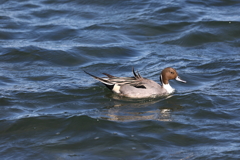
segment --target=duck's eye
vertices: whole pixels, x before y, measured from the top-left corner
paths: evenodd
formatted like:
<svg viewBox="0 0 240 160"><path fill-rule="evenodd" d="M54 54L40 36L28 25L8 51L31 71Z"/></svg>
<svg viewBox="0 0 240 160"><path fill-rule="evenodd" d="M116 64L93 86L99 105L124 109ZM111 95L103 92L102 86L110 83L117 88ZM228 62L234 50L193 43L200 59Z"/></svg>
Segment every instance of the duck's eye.
<svg viewBox="0 0 240 160"><path fill-rule="evenodd" d="M169 72L172 74L174 74L174 72Z"/></svg>

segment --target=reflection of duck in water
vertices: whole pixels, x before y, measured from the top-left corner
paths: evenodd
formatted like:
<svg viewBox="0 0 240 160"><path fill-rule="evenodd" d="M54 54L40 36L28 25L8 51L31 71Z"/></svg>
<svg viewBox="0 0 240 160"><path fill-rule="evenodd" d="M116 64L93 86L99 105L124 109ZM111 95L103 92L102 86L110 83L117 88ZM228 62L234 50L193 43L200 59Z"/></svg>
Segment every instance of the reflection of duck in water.
<svg viewBox="0 0 240 160"><path fill-rule="evenodd" d="M85 71L88 74L97 80L101 82L114 92L122 96L128 97L131 98L143 98L160 96L169 94L175 91L174 90L171 86L170 87L169 80L174 79L181 82L186 83L186 81L180 79L175 69L168 67L163 70L160 75L160 81L163 85L160 85L152 80L146 79L147 78L142 78L140 74L135 72L133 68L133 71L134 77L116 77L109 74L103 73L108 77L102 78L100 78L93 75Z"/></svg>
<svg viewBox="0 0 240 160"><path fill-rule="evenodd" d="M98 114L101 118L113 121L119 121L123 122L128 121L151 120L160 121L172 121L175 119L173 115L175 114L173 113L182 109L182 106L175 102L170 99L174 96L170 95L169 95L165 97L160 97L156 99L129 99L125 98L121 99L112 99L112 101L102 110Z"/></svg>
<svg viewBox="0 0 240 160"><path fill-rule="evenodd" d="M145 120L149 120L166 121L172 121L171 116L172 109L161 109L145 111L140 113L141 112L124 112L124 114L122 113L118 110L115 109L117 108L112 108L109 110L108 111L106 115L107 117L106 119L114 121L132 121ZM119 116L119 111L122 114L120 115Z"/></svg>

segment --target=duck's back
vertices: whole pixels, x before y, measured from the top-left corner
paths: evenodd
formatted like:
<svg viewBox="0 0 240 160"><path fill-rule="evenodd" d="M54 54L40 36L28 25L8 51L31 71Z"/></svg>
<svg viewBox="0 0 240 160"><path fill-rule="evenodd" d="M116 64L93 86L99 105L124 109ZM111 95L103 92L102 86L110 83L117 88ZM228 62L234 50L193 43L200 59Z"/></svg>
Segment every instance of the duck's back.
<svg viewBox="0 0 240 160"><path fill-rule="evenodd" d="M167 92L162 86L155 82L151 80L147 79L142 79L140 85L134 86L130 84L125 84L120 87L120 91L121 95L128 97L135 98L143 98L152 97L161 96L167 93Z"/></svg>

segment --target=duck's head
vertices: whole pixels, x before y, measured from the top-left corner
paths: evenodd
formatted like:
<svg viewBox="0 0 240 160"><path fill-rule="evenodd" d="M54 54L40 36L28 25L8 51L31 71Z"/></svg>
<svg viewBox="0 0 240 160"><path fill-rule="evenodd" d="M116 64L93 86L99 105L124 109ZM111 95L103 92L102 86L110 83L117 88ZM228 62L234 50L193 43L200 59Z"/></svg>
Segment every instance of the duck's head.
<svg viewBox="0 0 240 160"><path fill-rule="evenodd" d="M183 80L179 77L177 71L173 68L170 67L166 68L161 72L160 77L160 81L161 83L167 85L165 84L169 84L169 83L168 81L172 79L174 79L181 82L185 83L187 82Z"/></svg>

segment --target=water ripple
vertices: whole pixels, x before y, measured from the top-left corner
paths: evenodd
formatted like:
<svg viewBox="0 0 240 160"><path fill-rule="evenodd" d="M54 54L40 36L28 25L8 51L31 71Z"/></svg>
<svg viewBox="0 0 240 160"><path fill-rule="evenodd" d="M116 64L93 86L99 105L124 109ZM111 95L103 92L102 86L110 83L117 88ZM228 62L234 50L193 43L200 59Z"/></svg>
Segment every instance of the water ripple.
<svg viewBox="0 0 240 160"><path fill-rule="evenodd" d="M2 141L0 146L1 158L6 159L27 159L31 158L42 159L162 159L237 159L239 155L239 107L240 81L239 76L240 62L239 49L240 43L239 21L239 2L234 0L226 1L217 1L173 0L161 2L155 0L139 1L134 0L126 1L89 1L49 0L31 1L25 0L19 1L3 1L0 5L0 87L0 134ZM181 84L173 80L169 83L177 90L172 95L155 99L132 100L115 95L103 85L86 75L82 70L86 70L99 77L104 72L118 76L132 76L132 67L139 71L142 76L159 82L159 75L162 69L169 66L175 68L181 77L186 80L187 84Z"/></svg>

